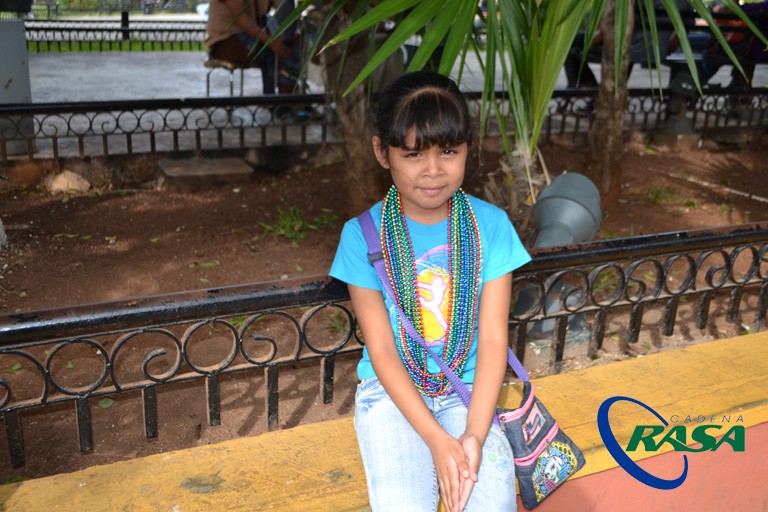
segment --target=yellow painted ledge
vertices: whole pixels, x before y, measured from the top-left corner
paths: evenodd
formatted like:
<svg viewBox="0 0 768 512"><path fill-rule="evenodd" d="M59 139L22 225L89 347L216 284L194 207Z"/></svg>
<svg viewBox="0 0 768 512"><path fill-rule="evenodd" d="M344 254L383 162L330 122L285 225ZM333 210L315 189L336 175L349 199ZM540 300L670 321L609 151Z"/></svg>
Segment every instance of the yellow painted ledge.
<svg viewBox="0 0 768 512"><path fill-rule="evenodd" d="M63 511L182 512L219 510L236 511L344 511L368 510L364 473L359 458L351 417L200 447L126 461L0 487L0 509L17 512ZM695 417L730 416L732 425L740 415L746 427L768 422L768 332L706 343L688 348L534 380L538 394L571 438L584 450L588 462L579 477L617 466L603 446L596 425L596 413L603 400L616 395L630 396L650 406L669 421L671 417ZM659 422L641 407L618 403L611 410L611 425L619 443L625 445L635 425ZM503 401L511 407L520 401L514 388L504 392Z"/></svg>

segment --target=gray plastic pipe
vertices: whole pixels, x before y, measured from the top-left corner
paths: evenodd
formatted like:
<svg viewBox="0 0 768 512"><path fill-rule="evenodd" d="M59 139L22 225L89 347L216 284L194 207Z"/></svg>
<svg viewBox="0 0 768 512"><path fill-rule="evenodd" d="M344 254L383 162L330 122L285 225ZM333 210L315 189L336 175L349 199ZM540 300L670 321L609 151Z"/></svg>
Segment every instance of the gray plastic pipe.
<svg viewBox="0 0 768 512"><path fill-rule="evenodd" d="M534 220L539 228L539 233L533 248L562 246L591 240L597 233L602 217L599 192L594 184L586 176L576 173L563 173L553 180L551 184L542 191L532 211ZM526 314L534 305L537 293L534 286L528 286L520 292L515 309L515 314ZM529 337L534 338L550 337L554 328L554 319L549 319L532 323L529 327ZM551 314L561 310L560 295L562 286L554 286L544 298L544 312ZM584 314L570 316L568 329L573 333L582 331L587 328ZM571 307L580 299L574 295L569 295L568 302Z"/></svg>
<svg viewBox="0 0 768 512"><path fill-rule="evenodd" d="M602 218L599 192L594 184L586 176L576 173L563 173L554 179L550 185L542 191L532 211L534 220L539 228L539 233L534 248L540 248L567 245L590 240L595 236Z"/></svg>

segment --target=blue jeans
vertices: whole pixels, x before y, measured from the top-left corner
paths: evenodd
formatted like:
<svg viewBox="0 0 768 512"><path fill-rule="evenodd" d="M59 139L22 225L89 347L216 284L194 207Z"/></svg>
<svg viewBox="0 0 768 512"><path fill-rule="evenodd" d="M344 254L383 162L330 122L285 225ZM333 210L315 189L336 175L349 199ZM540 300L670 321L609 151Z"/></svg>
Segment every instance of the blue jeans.
<svg viewBox="0 0 768 512"><path fill-rule="evenodd" d="M261 71L262 81L262 88L263 94L275 94L275 55L270 48L262 48L264 43L249 35L244 33L240 33L236 36L243 43L247 50L254 55L258 54L257 63Z"/></svg>
<svg viewBox="0 0 768 512"><path fill-rule="evenodd" d="M439 490L435 469L429 448L392 401L377 378L365 379L359 384L356 395L355 428L366 474L370 504L373 512L390 511L436 512L438 506ZM465 510L479 512L491 512L495 511L514 512L516 508L515 476L512 451L504 434L498 426L492 425L485 442L478 477ZM467 410L456 393L448 396L434 397L422 397L438 422L448 433L457 438L463 434L466 426Z"/></svg>
<svg viewBox="0 0 768 512"><path fill-rule="evenodd" d="M255 55L258 54L257 63L261 71L263 94L270 95L280 91L276 89L276 83L280 86L284 86L291 89L295 88L300 70L300 57L298 48L289 45L291 55L286 59L281 59L276 62L276 55L269 47L263 48L263 43L250 35L240 32L237 36L247 49Z"/></svg>

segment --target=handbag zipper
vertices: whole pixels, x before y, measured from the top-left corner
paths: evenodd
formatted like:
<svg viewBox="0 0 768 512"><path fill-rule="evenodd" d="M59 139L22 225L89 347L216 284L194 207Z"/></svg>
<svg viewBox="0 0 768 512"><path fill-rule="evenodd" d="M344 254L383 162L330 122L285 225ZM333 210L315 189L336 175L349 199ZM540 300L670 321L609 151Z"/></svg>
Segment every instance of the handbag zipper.
<svg viewBox="0 0 768 512"><path fill-rule="evenodd" d="M506 423L513 421L521 417L526 414L531 408L534 401L534 388L532 383L531 385L531 392L525 403L519 408L515 410L503 413L498 416L501 422Z"/></svg>
<svg viewBox="0 0 768 512"><path fill-rule="evenodd" d="M560 429L557 423L555 424L545 437L531 454L525 457L514 459L517 466L526 466L531 465L551 442L555 437Z"/></svg>

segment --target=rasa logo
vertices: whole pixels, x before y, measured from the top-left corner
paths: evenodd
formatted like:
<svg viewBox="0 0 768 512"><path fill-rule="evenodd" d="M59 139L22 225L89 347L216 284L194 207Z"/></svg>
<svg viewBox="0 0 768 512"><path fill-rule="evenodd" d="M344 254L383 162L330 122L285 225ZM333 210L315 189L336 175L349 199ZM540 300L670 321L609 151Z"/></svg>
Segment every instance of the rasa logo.
<svg viewBox="0 0 768 512"><path fill-rule="evenodd" d="M626 453L636 451L641 444L647 452L655 452L666 444L679 452L692 452L715 451L724 444L729 444L734 451L745 451L745 427L741 425L726 426L722 424L708 424L686 425L692 423L701 423L698 419L707 420L703 415L693 418L689 416L681 424L677 424L668 430L669 423L651 407L633 398L621 396L615 396L604 401L598 411L597 421L600 434L607 449L621 467L637 480L654 488L666 490L677 488L685 481L688 471L688 462L687 455L683 455L684 467L681 475L673 479L666 479L650 474L634 462ZM654 415L663 425L637 425L625 449L620 446L611 429L609 419L609 410L613 404L622 401L630 402L642 407ZM686 446L689 441L693 443L698 443L702 445L697 448ZM679 422L679 416L675 415L671 417L674 423ZM730 417L723 416L723 422L730 421ZM736 422L744 422L740 415Z"/></svg>

